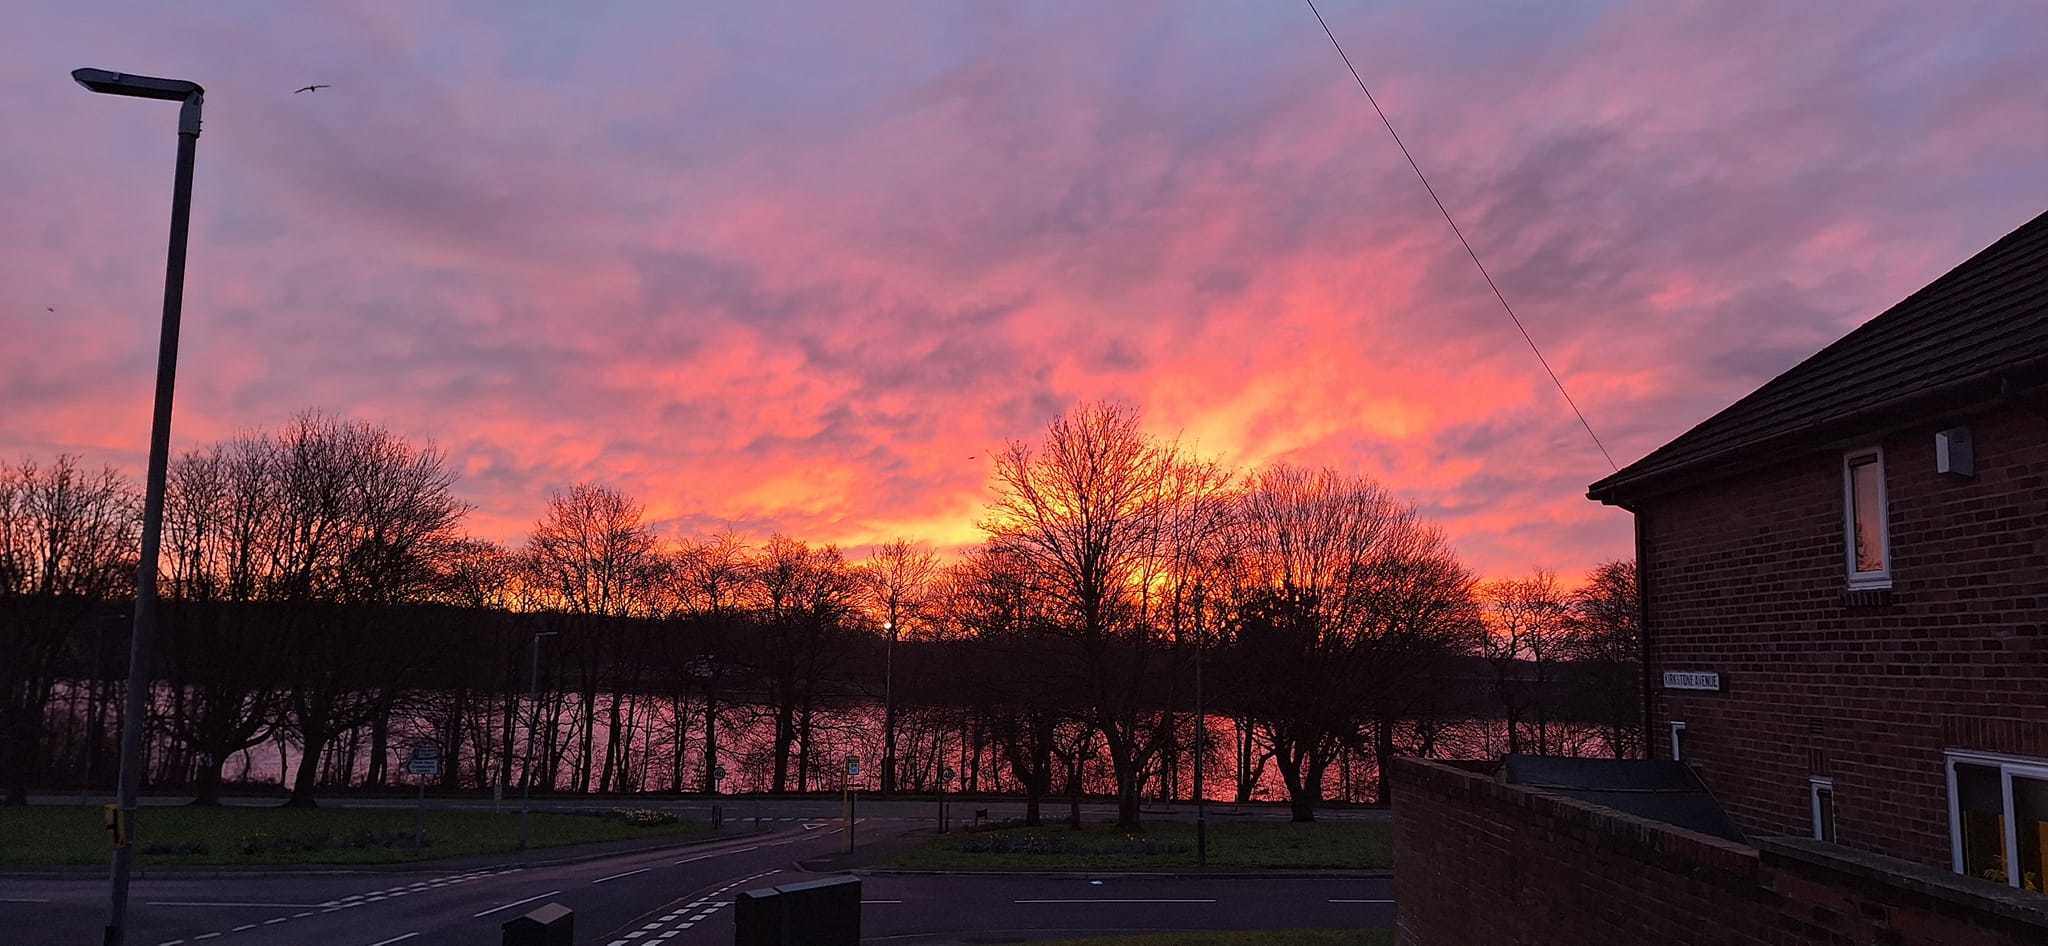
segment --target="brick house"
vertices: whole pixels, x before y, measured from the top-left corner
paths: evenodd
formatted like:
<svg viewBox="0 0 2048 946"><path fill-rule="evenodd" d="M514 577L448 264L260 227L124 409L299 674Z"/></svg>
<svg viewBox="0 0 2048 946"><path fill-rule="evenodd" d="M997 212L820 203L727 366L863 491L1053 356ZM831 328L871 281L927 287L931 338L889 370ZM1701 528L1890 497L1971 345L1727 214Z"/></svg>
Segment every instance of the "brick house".
<svg viewBox="0 0 2048 946"><path fill-rule="evenodd" d="M1403 946L1640 946L2015 946L2048 943L2048 614L2048 215L2043 215L1687 433L1588 489L1590 497L1634 512L1642 592L1647 743L1667 761L1513 759L1490 774L1423 759L1397 758L1392 767L1395 924Z"/></svg>
<svg viewBox="0 0 2048 946"><path fill-rule="evenodd" d="M1680 437L1589 488L1589 497L1633 512L1642 582L1648 741L1657 755L1690 763L1745 834L1804 836L2040 892L2048 880L2048 214L2044 214Z"/></svg>

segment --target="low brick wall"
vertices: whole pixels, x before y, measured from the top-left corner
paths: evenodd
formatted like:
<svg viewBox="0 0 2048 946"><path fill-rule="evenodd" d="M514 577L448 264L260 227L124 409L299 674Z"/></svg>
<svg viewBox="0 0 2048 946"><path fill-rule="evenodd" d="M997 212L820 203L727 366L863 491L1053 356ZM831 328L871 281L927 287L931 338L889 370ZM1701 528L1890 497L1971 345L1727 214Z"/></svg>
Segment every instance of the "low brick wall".
<svg viewBox="0 0 2048 946"><path fill-rule="evenodd" d="M1399 942L1408 946L1475 946L1479 944L1618 946L1664 943L1686 946L1863 946L2009 946L2048 943L2048 897L2012 891L1923 866L1798 839L1762 839L1752 848L1431 762L1400 758L1394 766L1394 884Z"/></svg>

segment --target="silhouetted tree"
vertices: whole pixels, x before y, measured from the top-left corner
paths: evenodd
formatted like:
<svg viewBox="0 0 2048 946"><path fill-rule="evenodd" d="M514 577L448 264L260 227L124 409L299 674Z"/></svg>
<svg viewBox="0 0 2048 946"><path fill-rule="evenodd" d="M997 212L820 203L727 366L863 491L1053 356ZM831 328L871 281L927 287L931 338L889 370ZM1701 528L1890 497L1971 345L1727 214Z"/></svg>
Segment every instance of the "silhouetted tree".
<svg viewBox="0 0 2048 946"><path fill-rule="evenodd" d="M902 538L880 546L860 568L859 575L866 602L882 623L885 638L885 691L883 695L883 750L880 769L881 792L886 795L896 791L896 720L897 704L893 687L895 645L913 620L923 620L925 607L938 568L936 555Z"/></svg>
<svg viewBox="0 0 2048 946"><path fill-rule="evenodd" d="M80 470L76 458L63 454L47 467L25 459L12 468L0 468L0 772L7 804L24 804L39 766L38 745L44 732L45 712L76 635L90 615L128 591L137 561L138 500L130 483L110 468L95 474ZM94 706L105 705L94 681Z"/></svg>

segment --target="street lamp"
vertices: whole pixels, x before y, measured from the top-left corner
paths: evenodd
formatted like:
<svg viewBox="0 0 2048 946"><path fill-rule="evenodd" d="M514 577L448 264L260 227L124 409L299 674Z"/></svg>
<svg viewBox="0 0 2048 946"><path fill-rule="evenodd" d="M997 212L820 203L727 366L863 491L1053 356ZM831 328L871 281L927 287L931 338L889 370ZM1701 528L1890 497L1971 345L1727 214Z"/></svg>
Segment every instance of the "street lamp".
<svg viewBox="0 0 2048 946"><path fill-rule="evenodd" d="M203 98L203 87L189 81L126 74L83 67L72 72L74 80L91 92L181 102L177 154L158 360L131 641L130 666L122 720L117 795L110 826L114 828L109 919L103 937L104 946L121 946L125 941L128 891L133 853L133 819L141 777L141 743L152 679L148 662L155 630L158 568L169 437L182 300L192 180Z"/></svg>
<svg viewBox="0 0 2048 946"><path fill-rule="evenodd" d="M531 654L530 691L534 706L531 723L527 731L525 760L522 770L522 787L518 846L521 851L528 849L530 837L529 817L535 731L539 725L541 711L538 678L540 644L542 639L559 635L557 631L543 631L534 633L531 640Z"/></svg>
<svg viewBox="0 0 2048 946"><path fill-rule="evenodd" d="M893 654L897 633L896 624L892 617L884 621L885 641L885 678L884 741L881 774L880 794L884 797L890 796L895 788L895 746L893 688Z"/></svg>

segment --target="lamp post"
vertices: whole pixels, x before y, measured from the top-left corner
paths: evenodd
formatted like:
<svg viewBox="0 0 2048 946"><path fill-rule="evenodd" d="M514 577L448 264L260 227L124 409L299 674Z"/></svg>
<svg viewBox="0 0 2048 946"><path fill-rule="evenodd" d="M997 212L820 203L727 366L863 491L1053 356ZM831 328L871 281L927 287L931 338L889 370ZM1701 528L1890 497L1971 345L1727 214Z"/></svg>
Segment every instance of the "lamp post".
<svg viewBox="0 0 2048 946"><path fill-rule="evenodd" d="M1196 822L1198 867L1206 867L1206 803L1204 779L1204 761L1207 732L1207 722L1203 697L1203 671L1205 638L1202 619L1202 585L1198 582L1194 590L1196 651L1194 675L1195 727L1195 754L1193 766L1193 790L1197 812Z"/></svg>
<svg viewBox="0 0 2048 946"><path fill-rule="evenodd" d="M540 718L541 711L538 678L540 643L543 638L555 636L560 632L543 631L534 633L531 640L531 652L530 691L534 704L533 721L528 730L526 742L525 762L522 772L522 786L518 846L521 851L528 849L530 838L529 816L535 734Z"/></svg>
<svg viewBox="0 0 2048 946"><path fill-rule="evenodd" d="M141 777L141 744L152 680L149 663L156 623L158 561L189 219L191 185L203 102L203 87L190 81L124 74L101 69L83 68L71 72L75 82L96 93L181 102L169 241L157 369L131 641L129 673L121 731L118 793L109 826L114 829L109 918L103 937L104 946L121 946L125 942L127 902L133 854L133 819Z"/></svg>
<svg viewBox="0 0 2048 946"><path fill-rule="evenodd" d="M881 764L880 795L886 798L894 792L896 751L895 740L895 710L893 700L893 652L897 635L897 626L893 615L883 623L886 638L885 652L884 744Z"/></svg>

